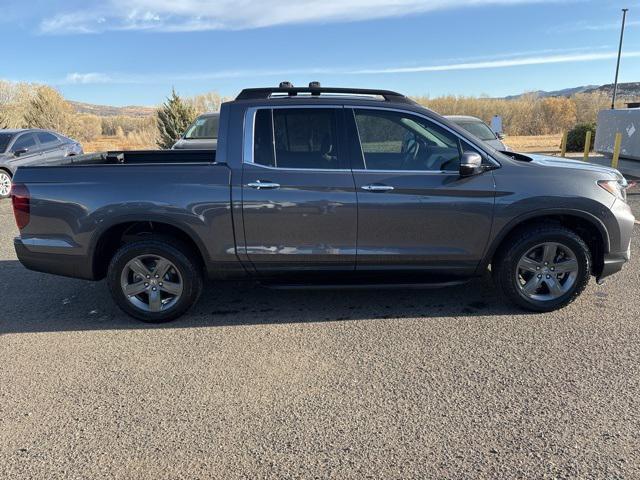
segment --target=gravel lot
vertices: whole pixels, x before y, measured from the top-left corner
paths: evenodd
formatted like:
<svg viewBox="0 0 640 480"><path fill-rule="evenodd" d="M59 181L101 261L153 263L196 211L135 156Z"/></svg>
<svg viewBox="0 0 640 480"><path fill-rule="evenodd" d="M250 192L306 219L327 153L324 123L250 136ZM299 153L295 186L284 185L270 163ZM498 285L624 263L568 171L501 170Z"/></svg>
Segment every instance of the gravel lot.
<svg viewBox="0 0 640 480"><path fill-rule="evenodd" d="M583 296L569 308L550 314L528 314L505 306L495 295L487 277L465 286L430 291L288 292L210 285L197 307L185 318L163 327L144 325L127 318L111 303L106 286L28 272L16 260L11 241L16 232L8 201L0 201L0 478L312 478L640 478L640 234L635 230L632 263L601 287L592 282ZM640 218L640 188L630 198Z"/></svg>

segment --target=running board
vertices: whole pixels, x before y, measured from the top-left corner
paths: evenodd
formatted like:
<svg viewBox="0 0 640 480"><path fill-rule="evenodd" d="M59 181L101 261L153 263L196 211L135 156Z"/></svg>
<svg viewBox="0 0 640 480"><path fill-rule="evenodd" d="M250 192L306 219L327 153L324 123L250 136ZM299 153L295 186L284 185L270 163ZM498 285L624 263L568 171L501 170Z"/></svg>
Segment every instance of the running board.
<svg viewBox="0 0 640 480"><path fill-rule="evenodd" d="M362 290L385 289L411 289L415 290L422 289L434 289L462 285L469 282L469 278L464 280L460 280L444 282L416 283L407 283L377 284L373 283L369 284L282 284L276 284L262 283L261 285L269 289L282 290Z"/></svg>

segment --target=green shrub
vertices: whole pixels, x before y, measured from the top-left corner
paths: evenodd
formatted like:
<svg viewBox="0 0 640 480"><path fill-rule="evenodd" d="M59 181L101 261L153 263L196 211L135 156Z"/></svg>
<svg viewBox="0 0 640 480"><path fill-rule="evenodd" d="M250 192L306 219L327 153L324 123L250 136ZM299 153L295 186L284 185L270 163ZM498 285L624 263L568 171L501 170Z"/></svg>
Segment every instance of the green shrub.
<svg viewBox="0 0 640 480"><path fill-rule="evenodd" d="M587 130L592 132L590 149L593 149L595 139L596 123L580 123L568 132L567 141L567 151L578 152L584 151Z"/></svg>

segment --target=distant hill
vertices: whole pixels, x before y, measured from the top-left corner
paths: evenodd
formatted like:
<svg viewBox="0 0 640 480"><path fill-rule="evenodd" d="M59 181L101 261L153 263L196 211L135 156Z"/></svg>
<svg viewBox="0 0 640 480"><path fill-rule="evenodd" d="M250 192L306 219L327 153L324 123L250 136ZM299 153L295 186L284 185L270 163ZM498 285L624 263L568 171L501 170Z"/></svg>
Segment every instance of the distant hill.
<svg viewBox="0 0 640 480"><path fill-rule="evenodd" d="M568 97L580 93L604 92L608 95L612 95L613 91L613 84L607 84L605 85L589 85L553 91L544 91L542 90L504 97L505 99L512 100L519 99L524 95L532 93L540 97ZM618 99L622 101L628 101L640 98L640 82L632 82L628 83L619 83L617 95Z"/></svg>
<svg viewBox="0 0 640 480"><path fill-rule="evenodd" d="M146 117L155 114L157 108L142 106L130 106L118 107L102 105L98 105L73 101L68 101L78 113L87 113L105 117L114 116Z"/></svg>

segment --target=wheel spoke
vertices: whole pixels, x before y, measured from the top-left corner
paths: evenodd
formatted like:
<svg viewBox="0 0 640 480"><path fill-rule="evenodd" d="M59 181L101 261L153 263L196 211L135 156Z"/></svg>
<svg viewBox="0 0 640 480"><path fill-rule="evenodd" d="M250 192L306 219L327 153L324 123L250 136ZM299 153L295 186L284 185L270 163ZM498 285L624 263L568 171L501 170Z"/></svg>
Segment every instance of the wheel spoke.
<svg viewBox="0 0 640 480"><path fill-rule="evenodd" d="M566 273L576 271L578 270L578 262L574 259L569 259L564 261L563 261L554 265L554 272L559 274L560 273Z"/></svg>
<svg viewBox="0 0 640 480"><path fill-rule="evenodd" d="M532 295L536 293L540 287L541 285L541 280L537 276L533 276L522 288L524 292L528 295Z"/></svg>
<svg viewBox="0 0 640 480"><path fill-rule="evenodd" d="M127 285L124 287L124 291L125 295L129 296L133 296L138 295L142 293L146 290L145 281L141 281L136 283Z"/></svg>
<svg viewBox="0 0 640 480"><path fill-rule="evenodd" d="M161 290L157 290L153 291L153 290L149 292L149 308L151 312L157 312L161 311L162 307L162 303L160 291Z"/></svg>
<svg viewBox="0 0 640 480"><path fill-rule="evenodd" d="M132 261L128 264L133 272L139 275L143 278L147 278L152 274L149 270L139 258L137 258Z"/></svg>
<svg viewBox="0 0 640 480"><path fill-rule="evenodd" d="M518 267L521 269L532 272L537 272L540 268L540 263L530 258L525 256L520 261Z"/></svg>
<svg viewBox="0 0 640 480"><path fill-rule="evenodd" d="M557 244L548 243L544 245L543 252L543 262L550 264L554 263L557 252Z"/></svg>
<svg viewBox="0 0 640 480"><path fill-rule="evenodd" d="M156 275L161 279L166 275L168 271L172 266L172 264L167 260L163 258L162 258L157 261L157 262L156 266L154 270L153 275Z"/></svg>
<svg viewBox="0 0 640 480"><path fill-rule="evenodd" d="M172 295L180 295L180 294L182 290L182 286L178 283L163 281L161 286L159 288L163 291Z"/></svg>
<svg viewBox="0 0 640 480"><path fill-rule="evenodd" d="M544 283L546 284L549 289L550 293L553 297L557 297L561 296L564 292L557 278L552 277L548 279L544 279Z"/></svg>

